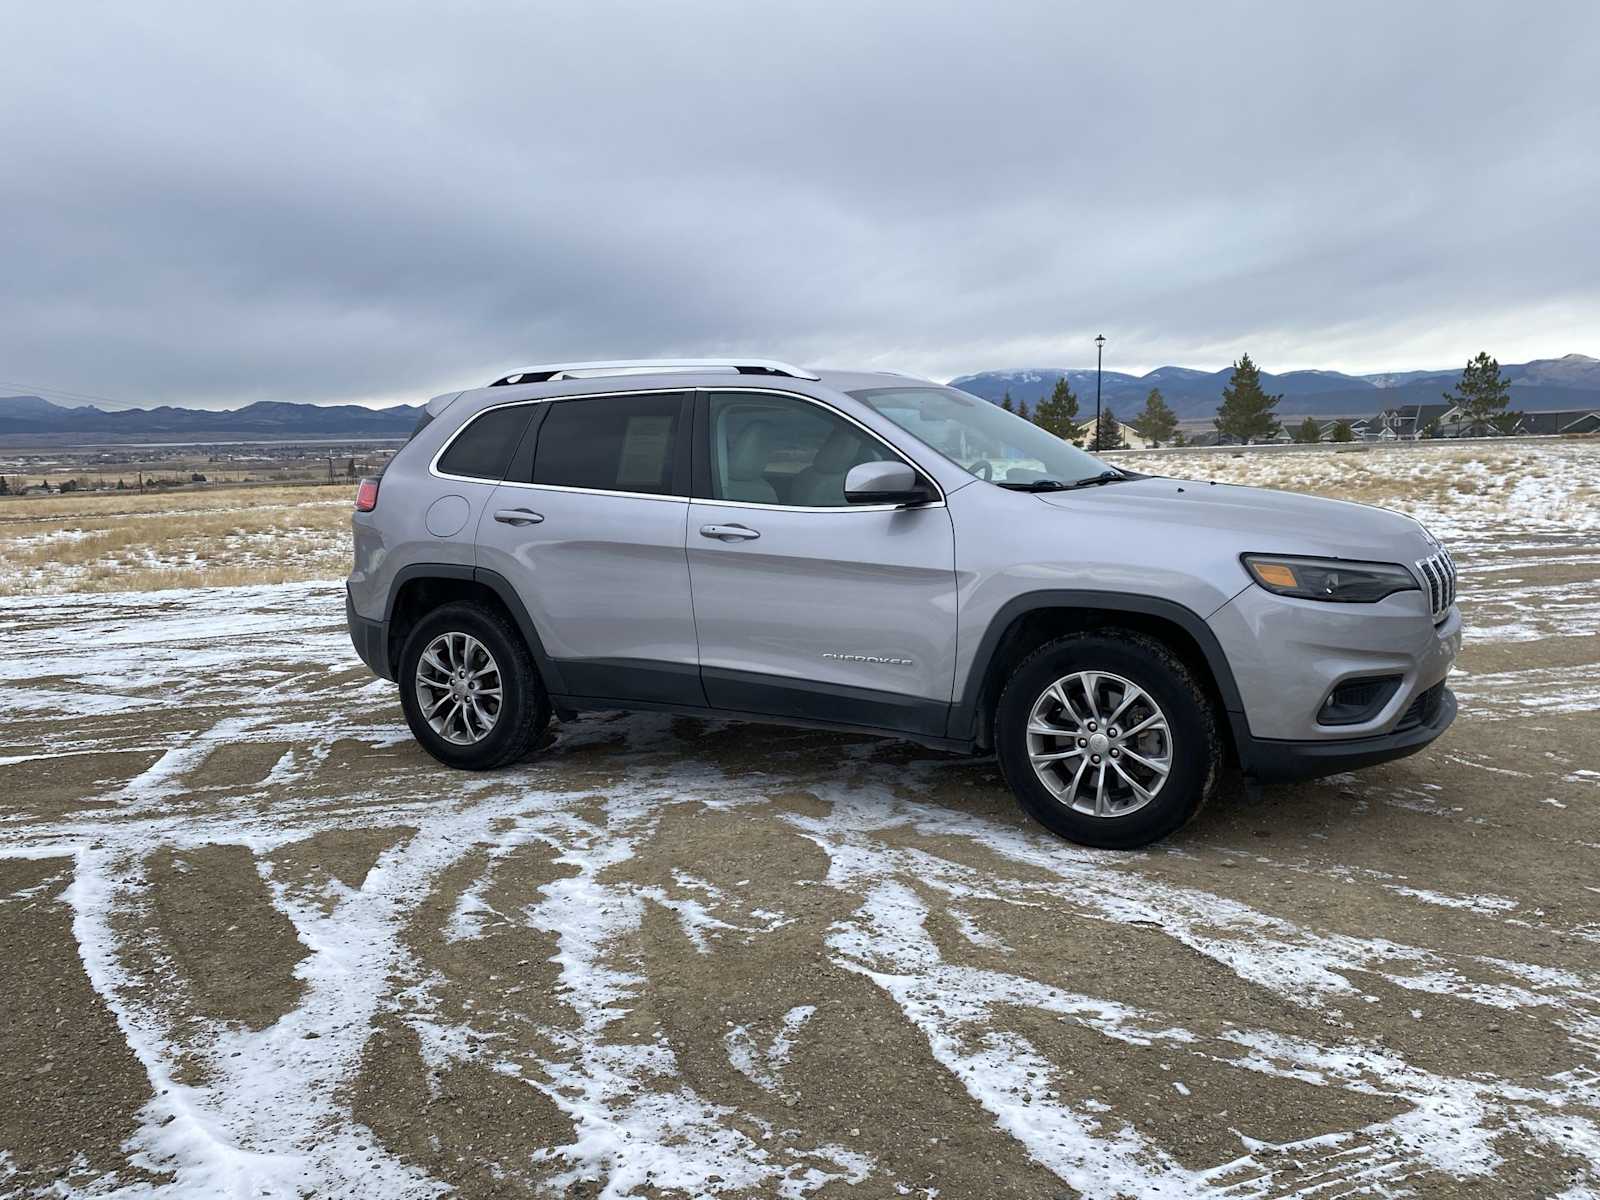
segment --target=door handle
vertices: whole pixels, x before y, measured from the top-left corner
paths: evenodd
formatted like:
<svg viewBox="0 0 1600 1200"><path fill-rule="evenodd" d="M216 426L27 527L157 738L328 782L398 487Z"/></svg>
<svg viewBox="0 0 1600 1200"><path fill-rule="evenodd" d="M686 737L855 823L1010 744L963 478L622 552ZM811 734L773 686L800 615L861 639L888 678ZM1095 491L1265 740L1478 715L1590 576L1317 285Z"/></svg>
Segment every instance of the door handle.
<svg viewBox="0 0 1600 1200"><path fill-rule="evenodd" d="M726 542L748 540L752 540L760 537L759 532L744 526L736 524L727 525L707 524L700 528L701 536L722 540Z"/></svg>
<svg viewBox="0 0 1600 1200"><path fill-rule="evenodd" d="M523 526L540 523L544 520L543 515L525 508L505 509L495 511L493 515L495 521L515 526Z"/></svg>

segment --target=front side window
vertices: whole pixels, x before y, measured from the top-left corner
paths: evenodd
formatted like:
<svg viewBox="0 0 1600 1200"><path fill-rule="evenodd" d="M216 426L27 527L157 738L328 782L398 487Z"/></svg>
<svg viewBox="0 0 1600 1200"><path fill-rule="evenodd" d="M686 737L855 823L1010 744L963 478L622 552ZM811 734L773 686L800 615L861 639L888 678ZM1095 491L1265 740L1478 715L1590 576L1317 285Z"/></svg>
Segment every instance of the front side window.
<svg viewBox="0 0 1600 1200"><path fill-rule="evenodd" d="M709 398L711 488L714 499L805 507L845 507L844 482L849 470L860 463L901 459L882 443L849 422L819 406L798 399L760 394L714 393Z"/></svg>
<svg viewBox="0 0 1600 1200"><path fill-rule="evenodd" d="M439 460L438 469L443 474L499 482L505 475L515 450L534 411L533 406L522 404L488 410L475 417L454 439Z"/></svg>
<svg viewBox="0 0 1600 1200"><path fill-rule="evenodd" d="M602 397L552 402L539 430L532 471L532 483L587 489L673 495L677 480L677 444L684 399L678 393Z"/></svg>
<svg viewBox="0 0 1600 1200"><path fill-rule="evenodd" d="M915 386L863 389L850 394L968 472L996 484L1027 487L1049 481L1068 484L1097 477L1110 470L1106 463L1026 420L980 398L948 387Z"/></svg>

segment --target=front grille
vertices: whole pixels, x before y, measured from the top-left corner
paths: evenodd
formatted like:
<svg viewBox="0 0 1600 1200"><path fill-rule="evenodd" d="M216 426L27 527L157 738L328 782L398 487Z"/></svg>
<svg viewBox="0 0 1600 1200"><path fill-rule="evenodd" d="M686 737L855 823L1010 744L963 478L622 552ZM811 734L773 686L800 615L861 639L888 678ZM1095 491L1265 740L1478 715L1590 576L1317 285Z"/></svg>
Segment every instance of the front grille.
<svg viewBox="0 0 1600 1200"><path fill-rule="evenodd" d="M1401 732L1433 721L1439 713L1446 685L1444 680L1418 694L1402 716L1395 728L1394 732Z"/></svg>
<svg viewBox="0 0 1600 1200"><path fill-rule="evenodd" d="M1438 553L1419 561L1417 567L1428 589L1430 609L1436 622L1442 619L1456 600L1457 586L1457 574L1455 565L1447 550L1441 548Z"/></svg>

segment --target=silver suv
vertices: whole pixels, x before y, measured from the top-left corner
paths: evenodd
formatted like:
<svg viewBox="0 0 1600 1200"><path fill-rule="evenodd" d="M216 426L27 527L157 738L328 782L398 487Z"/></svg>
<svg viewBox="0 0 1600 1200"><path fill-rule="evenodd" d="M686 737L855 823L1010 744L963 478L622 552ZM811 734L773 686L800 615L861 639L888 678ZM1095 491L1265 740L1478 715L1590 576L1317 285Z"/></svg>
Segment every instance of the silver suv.
<svg viewBox="0 0 1600 1200"><path fill-rule="evenodd" d="M995 405L952 388L896 373L815 372L768 360L548 364L432 401L409 443L358 494L347 616L354 645L373 672L399 682L402 707L418 742L446 765L495 768L526 756L550 720L588 710L647 709L889 735L960 753L992 749L1021 805L1050 830L1078 842L1113 848L1143 845L1181 827L1210 797L1225 760L1259 781L1314 777L1409 755L1439 737L1457 711L1445 682L1462 637L1451 558L1417 521L1386 510L1300 495L1150 476L1115 468Z"/></svg>

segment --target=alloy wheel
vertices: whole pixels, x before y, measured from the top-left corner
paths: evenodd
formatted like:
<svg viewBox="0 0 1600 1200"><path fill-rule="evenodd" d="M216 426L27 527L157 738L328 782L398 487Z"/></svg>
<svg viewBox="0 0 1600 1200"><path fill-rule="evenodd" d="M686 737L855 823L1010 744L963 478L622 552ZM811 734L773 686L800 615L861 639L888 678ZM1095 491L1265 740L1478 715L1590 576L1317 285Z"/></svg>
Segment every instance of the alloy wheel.
<svg viewBox="0 0 1600 1200"><path fill-rule="evenodd" d="M470 745L480 742L493 731L502 706L502 681L498 664L481 641L463 632L446 632L429 642L418 660L415 676L416 697L421 713L435 733L454 745Z"/></svg>
<svg viewBox="0 0 1600 1200"><path fill-rule="evenodd" d="M1057 801L1076 812L1095 817L1121 817L1144 807L1161 791L1173 767L1173 749L1170 727L1164 713L1148 693L1124 677L1106 672L1080 671L1051 682L1031 707L1027 727L1027 754L1036 776Z"/></svg>

